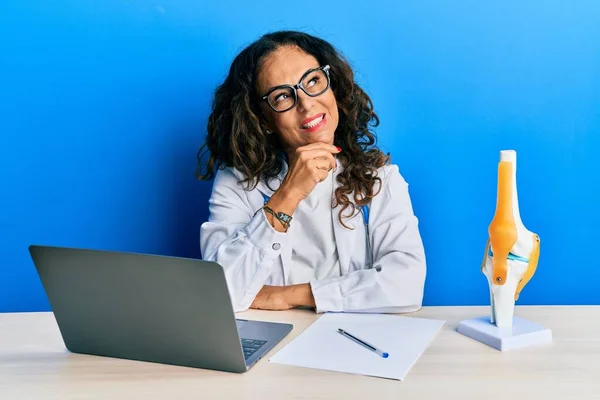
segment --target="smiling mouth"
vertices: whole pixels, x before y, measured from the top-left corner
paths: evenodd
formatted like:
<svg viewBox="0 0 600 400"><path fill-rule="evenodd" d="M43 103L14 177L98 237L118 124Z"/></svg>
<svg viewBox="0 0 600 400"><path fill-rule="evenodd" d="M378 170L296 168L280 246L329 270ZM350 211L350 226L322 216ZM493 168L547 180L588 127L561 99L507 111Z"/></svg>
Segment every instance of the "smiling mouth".
<svg viewBox="0 0 600 400"><path fill-rule="evenodd" d="M313 128L323 121L324 117L325 119L325 114L323 114L319 117L314 119L310 122L304 125L301 125L301 129L309 129Z"/></svg>

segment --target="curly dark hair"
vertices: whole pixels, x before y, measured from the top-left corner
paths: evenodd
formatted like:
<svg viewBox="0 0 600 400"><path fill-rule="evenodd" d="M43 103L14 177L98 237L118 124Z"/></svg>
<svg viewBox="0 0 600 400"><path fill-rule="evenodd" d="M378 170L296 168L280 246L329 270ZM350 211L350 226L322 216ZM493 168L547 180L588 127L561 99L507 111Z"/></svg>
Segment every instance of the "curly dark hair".
<svg viewBox="0 0 600 400"><path fill-rule="evenodd" d="M331 44L322 39L297 31L280 31L266 34L245 48L234 60L225 81L217 88L213 99L212 112L208 120L206 141L198 152L198 166L196 177L202 181L214 178L216 169L234 167L243 173L246 179L242 180L248 190L255 188L260 179L268 180L279 175L286 157L276 136L267 134L266 120L260 106L260 98L255 89L257 77L263 61L270 54L281 47L294 46L315 57L321 65L331 65L331 89L334 93L339 111L339 121L334 137L334 144L343 150L336 155L344 170L336 177L340 185L335 192L335 200L331 207L342 206L339 216L341 224L344 211L350 207L347 217L352 216L358 206L367 205L380 189L375 190L376 183L381 181L376 172L389 161L389 156L382 153L376 146L376 136L368 126L379 126L379 117L374 113L372 100L354 80L354 74L348 62ZM207 163L202 162L206 151L210 152ZM353 193L353 202L348 198Z"/></svg>

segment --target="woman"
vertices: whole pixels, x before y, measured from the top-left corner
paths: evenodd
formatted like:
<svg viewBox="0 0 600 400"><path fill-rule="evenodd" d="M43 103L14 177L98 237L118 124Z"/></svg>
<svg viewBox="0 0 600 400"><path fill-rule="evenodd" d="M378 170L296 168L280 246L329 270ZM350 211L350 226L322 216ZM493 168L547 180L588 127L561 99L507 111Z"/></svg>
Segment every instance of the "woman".
<svg viewBox="0 0 600 400"><path fill-rule="evenodd" d="M334 311L369 312L411 312L421 308L426 270L424 250L405 181L396 166L375 146L376 138L367 125L377 126L379 122L369 97L355 82L351 68L341 55L326 41L301 32L283 31L265 35L242 51L235 59L223 84L216 91L205 144L199 153L199 160L207 149L209 156L205 171L198 174L201 179L215 179L209 204L210 217L201 227L201 250L204 258L223 265L235 312L250 308L276 310L310 306L318 312Z"/></svg>

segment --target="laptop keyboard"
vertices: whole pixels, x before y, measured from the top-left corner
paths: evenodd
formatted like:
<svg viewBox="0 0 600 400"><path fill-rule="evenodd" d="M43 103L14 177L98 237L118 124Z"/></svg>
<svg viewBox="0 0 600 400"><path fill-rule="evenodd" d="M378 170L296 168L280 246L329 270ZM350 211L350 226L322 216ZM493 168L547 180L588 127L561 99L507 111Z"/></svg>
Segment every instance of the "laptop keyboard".
<svg viewBox="0 0 600 400"><path fill-rule="evenodd" d="M246 360L250 357L266 343L267 343L267 341L261 340L247 339L243 338L242 337L241 342L244 353L244 357Z"/></svg>

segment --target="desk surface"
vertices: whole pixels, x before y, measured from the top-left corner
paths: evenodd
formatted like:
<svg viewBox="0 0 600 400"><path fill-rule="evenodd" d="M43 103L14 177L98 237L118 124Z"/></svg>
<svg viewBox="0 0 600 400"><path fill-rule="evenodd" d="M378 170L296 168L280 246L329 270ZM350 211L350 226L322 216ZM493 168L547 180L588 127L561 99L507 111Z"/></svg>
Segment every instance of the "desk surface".
<svg viewBox="0 0 600 400"><path fill-rule="evenodd" d="M30 313L0 314L0 399L52 398L159 399L212 398L241 399L413 399L434 399L458 396L462 399L504 400L525 398L566 399L600 399L600 307L517 307L516 314L553 330L553 344L506 352L500 352L457 333L455 328L460 320L488 314L489 307L426 307L409 316L445 319L446 324L427 350L417 362L403 382L399 381L269 363L268 358L305 329L319 316L307 309L281 312L251 311L238 314L241 318L291 322L295 325L293 331L262 360L246 373L238 374L69 353L65 348L52 313Z"/></svg>

